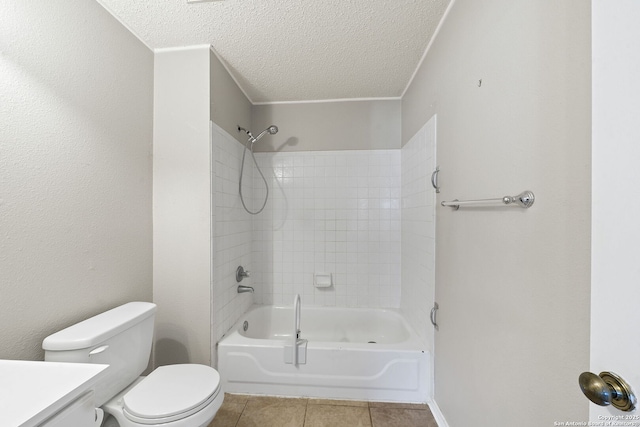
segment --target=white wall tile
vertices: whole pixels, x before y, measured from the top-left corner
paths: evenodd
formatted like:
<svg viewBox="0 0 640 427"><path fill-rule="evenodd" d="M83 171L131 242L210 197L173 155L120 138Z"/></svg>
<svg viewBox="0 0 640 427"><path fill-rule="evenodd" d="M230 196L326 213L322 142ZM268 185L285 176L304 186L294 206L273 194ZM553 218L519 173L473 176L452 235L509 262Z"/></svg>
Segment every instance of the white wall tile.
<svg viewBox="0 0 640 427"><path fill-rule="evenodd" d="M434 215L435 191L431 185L430 178L435 166L435 115L402 149L402 189L401 252L402 261L401 268L402 285L401 292L401 308L420 337L427 345L429 350L433 350L433 328L428 317L434 302L435 286L435 226Z"/></svg>
<svg viewBox="0 0 640 427"><path fill-rule="evenodd" d="M253 256L255 268L261 272L255 278L256 302L266 304L291 304L295 293L301 293L304 305L379 307L400 307L400 227L392 227L391 220L400 221L400 150L372 150L366 151L294 152L286 153L257 153L256 158L269 182L271 193L265 211L253 219ZM333 274L334 286L328 289L313 288L314 272L328 272ZM258 173L254 173L254 190L258 199L258 189L264 186Z"/></svg>
<svg viewBox="0 0 640 427"><path fill-rule="evenodd" d="M215 184L213 220L214 260L212 291L213 305L212 327L213 343L217 342L253 303L253 295L249 293L237 294L238 284L235 279L235 271L239 265L255 273L252 260L252 242L254 238L252 228L252 216L243 209L238 192L241 161L244 146L213 123L212 141L213 145L213 171ZM254 209L253 196L253 170L250 156L246 156L243 183L243 194L250 209ZM242 285L253 286L254 277L243 279Z"/></svg>

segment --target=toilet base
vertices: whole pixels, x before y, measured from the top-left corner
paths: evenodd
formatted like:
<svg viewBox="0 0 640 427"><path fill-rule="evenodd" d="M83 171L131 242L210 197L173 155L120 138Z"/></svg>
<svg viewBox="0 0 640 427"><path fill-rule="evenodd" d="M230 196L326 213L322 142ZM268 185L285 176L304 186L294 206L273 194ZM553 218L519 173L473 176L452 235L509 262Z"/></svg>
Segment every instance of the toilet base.
<svg viewBox="0 0 640 427"><path fill-rule="evenodd" d="M101 425L101 427L120 427L118 423L113 416L106 414L103 422Z"/></svg>

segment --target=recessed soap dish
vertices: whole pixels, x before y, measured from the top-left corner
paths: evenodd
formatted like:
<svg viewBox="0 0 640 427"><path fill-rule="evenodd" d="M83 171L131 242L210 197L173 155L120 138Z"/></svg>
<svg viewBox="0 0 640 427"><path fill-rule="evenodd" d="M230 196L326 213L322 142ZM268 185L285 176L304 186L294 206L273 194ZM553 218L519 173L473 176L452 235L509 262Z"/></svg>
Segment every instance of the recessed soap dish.
<svg viewBox="0 0 640 427"><path fill-rule="evenodd" d="M318 288L327 288L332 286L332 274L330 273L315 273L314 276L314 286Z"/></svg>

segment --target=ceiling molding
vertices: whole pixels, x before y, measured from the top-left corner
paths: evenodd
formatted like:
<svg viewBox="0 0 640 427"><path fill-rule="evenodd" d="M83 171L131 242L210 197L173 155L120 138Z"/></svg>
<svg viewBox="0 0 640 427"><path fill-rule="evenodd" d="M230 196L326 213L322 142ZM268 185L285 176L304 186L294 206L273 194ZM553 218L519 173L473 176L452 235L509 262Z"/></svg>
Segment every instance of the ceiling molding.
<svg viewBox="0 0 640 427"><path fill-rule="evenodd" d="M238 81L234 73L230 69L226 61L219 54L214 47L210 45L210 49L223 66L232 79L240 90L244 95L251 105L255 105L255 104L243 86Z"/></svg>
<svg viewBox="0 0 640 427"><path fill-rule="evenodd" d="M407 84L400 97L400 98L404 98L407 91L411 85L428 54L444 23L448 16L450 11L455 3L456 0L451 0L432 36L417 66Z"/></svg>
<svg viewBox="0 0 640 427"><path fill-rule="evenodd" d="M288 101L259 102L253 103L251 104L256 106L263 105L272 105L295 104L325 103L348 102L356 102L379 101L397 101L401 100L401 97L373 97L371 98L342 98L334 99L312 100Z"/></svg>
<svg viewBox="0 0 640 427"><path fill-rule="evenodd" d="M99 4L110 14L134 36L151 51L153 52L154 50L141 36L116 13L110 6L106 4L101 0L95 0Z"/></svg>

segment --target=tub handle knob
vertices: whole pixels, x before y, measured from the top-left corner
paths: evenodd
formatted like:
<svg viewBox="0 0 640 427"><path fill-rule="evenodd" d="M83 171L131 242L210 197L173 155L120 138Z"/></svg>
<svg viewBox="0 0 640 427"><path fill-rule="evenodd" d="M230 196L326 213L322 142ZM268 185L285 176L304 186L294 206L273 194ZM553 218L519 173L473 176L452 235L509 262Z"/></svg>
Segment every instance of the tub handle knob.
<svg viewBox="0 0 640 427"><path fill-rule="evenodd" d="M237 282L241 282L244 278L250 277L250 271L248 270L244 270L243 266L239 266L236 271L236 280Z"/></svg>

